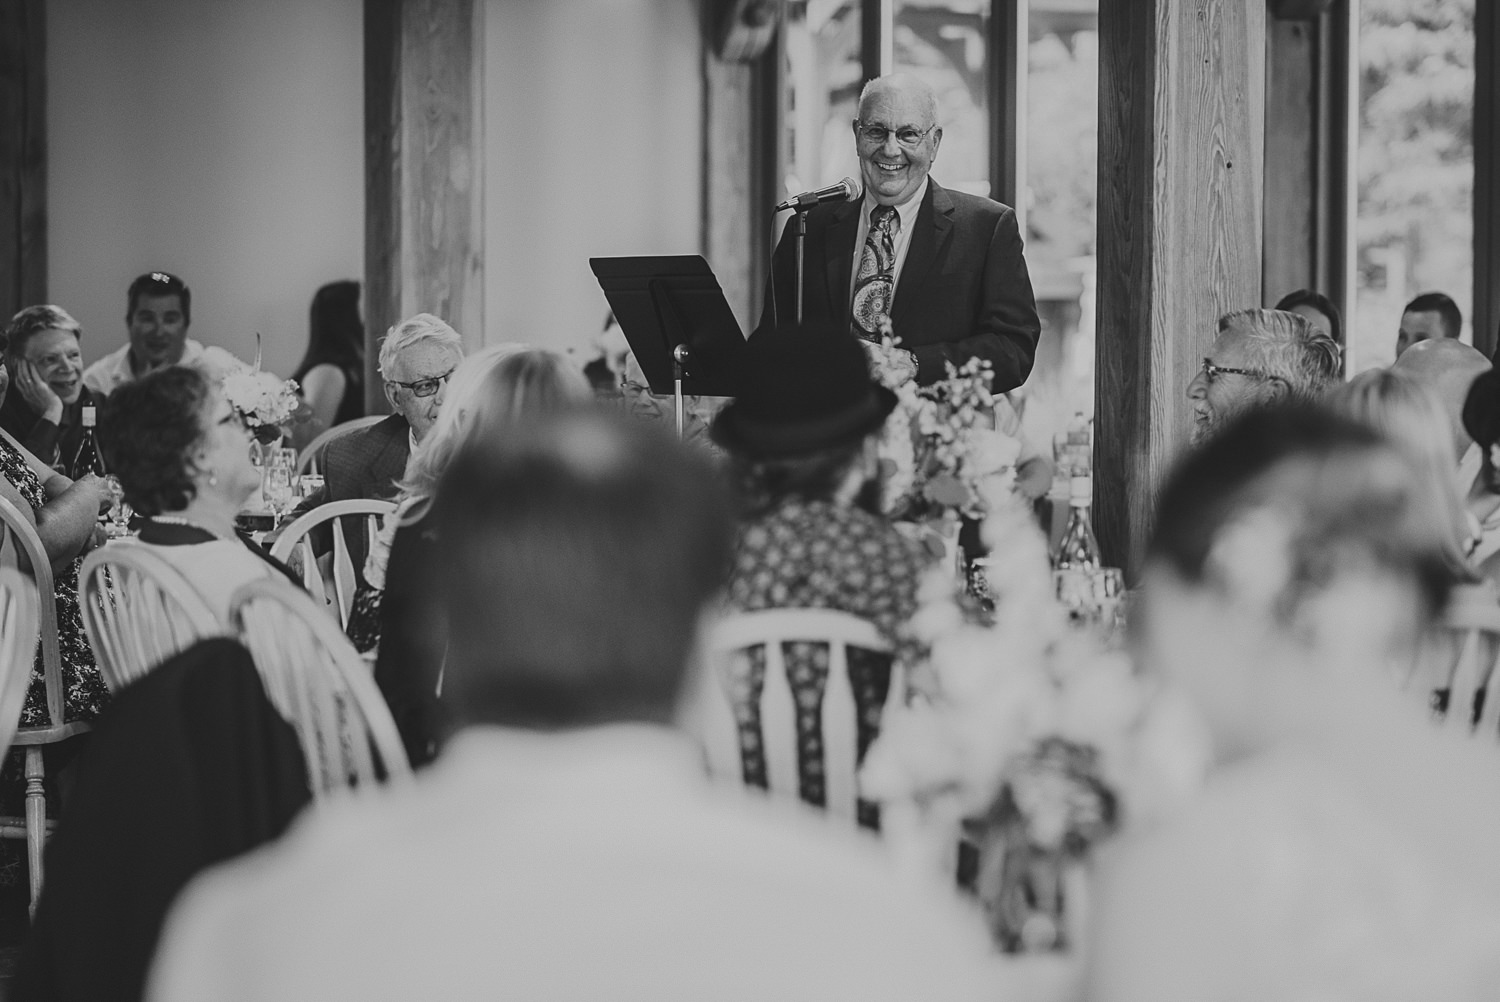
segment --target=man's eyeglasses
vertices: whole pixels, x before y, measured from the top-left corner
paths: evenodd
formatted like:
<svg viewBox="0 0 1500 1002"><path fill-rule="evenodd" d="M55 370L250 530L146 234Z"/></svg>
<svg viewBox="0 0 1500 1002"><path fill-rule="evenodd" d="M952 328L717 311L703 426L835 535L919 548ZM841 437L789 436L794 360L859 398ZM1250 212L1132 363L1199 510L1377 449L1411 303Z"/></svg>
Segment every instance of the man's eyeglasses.
<svg viewBox="0 0 1500 1002"><path fill-rule="evenodd" d="M429 397L435 394L438 390L451 376L454 370L450 369L449 371L439 376L408 382L393 380L385 380L391 385L402 387L410 391L415 397L422 398Z"/></svg>
<svg viewBox="0 0 1500 1002"><path fill-rule="evenodd" d="M1274 378L1269 374L1259 370L1219 366L1214 364L1209 358L1204 357L1202 367L1202 371L1207 381L1211 384L1222 374L1238 374L1263 379Z"/></svg>
<svg viewBox="0 0 1500 1002"><path fill-rule="evenodd" d="M861 138L874 145L883 146L892 130L880 125L866 125L856 119L854 123L856 131ZM895 138L900 146L908 148L916 148L937 125L919 131L912 127L905 127L895 130Z"/></svg>

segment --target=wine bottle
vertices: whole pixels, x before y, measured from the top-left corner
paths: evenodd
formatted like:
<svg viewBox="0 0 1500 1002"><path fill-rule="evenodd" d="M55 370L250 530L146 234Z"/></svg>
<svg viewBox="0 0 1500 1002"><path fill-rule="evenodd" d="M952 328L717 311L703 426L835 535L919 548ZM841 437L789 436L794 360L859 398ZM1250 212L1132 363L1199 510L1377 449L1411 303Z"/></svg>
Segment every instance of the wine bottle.
<svg viewBox="0 0 1500 1002"><path fill-rule="evenodd" d="M87 404L82 407L82 420L83 434L71 473L73 479L80 479L90 473L100 476L106 475L106 468L96 440L96 409L93 405Z"/></svg>

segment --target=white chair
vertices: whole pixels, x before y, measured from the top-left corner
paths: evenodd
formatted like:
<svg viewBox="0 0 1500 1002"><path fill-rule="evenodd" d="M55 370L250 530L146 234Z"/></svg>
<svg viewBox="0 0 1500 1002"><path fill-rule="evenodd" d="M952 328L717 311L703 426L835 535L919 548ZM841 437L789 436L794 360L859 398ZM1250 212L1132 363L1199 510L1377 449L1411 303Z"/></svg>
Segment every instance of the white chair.
<svg viewBox="0 0 1500 1002"><path fill-rule="evenodd" d="M248 583L237 591L231 603L231 618L242 643L250 650L270 700L295 728L303 749L315 802L351 790L373 790L382 778L388 783L406 783L412 778L410 765L393 718L367 667L351 643L311 598L284 580L266 579Z"/></svg>
<svg viewBox="0 0 1500 1002"><path fill-rule="evenodd" d="M1500 738L1500 663L1500 602L1487 585L1456 587L1441 621L1426 641L1415 676L1421 689L1430 696L1434 713L1448 727L1488 734L1491 738Z"/></svg>
<svg viewBox="0 0 1500 1002"><path fill-rule="evenodd" d="M17 727L8 745L25 749L24 774L26 782L24 818L0 818L0 837L25 839L27 844L31 907L34 912L43 881L43 846L51 825L46 816L43 748L91 730L89 723L65 721L65 702L53 575L45 548L32 523L10 502L0 497L0 524L5 529L4 568L18 574L35 596L39 640L32 649L39 645L48 715L45 724ZM18 721L35 664L34 654L19 672L21 695L13 720ZM6 580L13 586L16 579L7 576Z"/></svg>
<svg viewBox="0 0 1500 1002"><path fill-rule="evenodd" d="M380 529L382 517L396 509L395 502L372 499L349 499L321 505L292 521L277 538L272 548L272 556L297 569L307 592L320 606L332 612L341 627L347 627L360 569L354 566L345 533L352 530L365 532L365 553L369 552ZM325 579L314 551L311 534L315 528L333 521L331 536L333 548L329 579Z"/></svg>
<svg viewBox="0 0 1500 1002"><path fill-rule="evenodd" d="M195 588L162 558L143 545L129 540L116 540L86 556L79 577L79 598L84 626L101 673L113 693L199 640L229 632Z"/></svg>
<svg viewBox="0 0 1500 1002"><path fill-rule="evenodd" d="M823 609L778 609L728 615L709 630L707 679L699 679L693 696L698 734L703 743L711 772L727 779L744 782L744 763L735 708L735 680L752 648L764 647L766 670L758 703L766 785L770 793L797 797L801 795L796 708L792 684L787 676L783 645L794 642L822 644L828 647L829 671L819 712L823 750L824 803L829 813L854 821L857 813L858 728L855 695L849 672L848 647L888 654L892 647L872 623L847 613ZM898 666L893 664L884 706L887 710L904 697L905 685Z"/></svg>
<svg viewBox="0 0 1500 1002"><path fill-rule="evenodd" d="M297 471L299 476L304 473L317 473L323 462L323 453L331 442L346 435L370 426L384 420L387 415L376 414L349 420L329 428L318 435L304 447L299 455Z"/></svg>

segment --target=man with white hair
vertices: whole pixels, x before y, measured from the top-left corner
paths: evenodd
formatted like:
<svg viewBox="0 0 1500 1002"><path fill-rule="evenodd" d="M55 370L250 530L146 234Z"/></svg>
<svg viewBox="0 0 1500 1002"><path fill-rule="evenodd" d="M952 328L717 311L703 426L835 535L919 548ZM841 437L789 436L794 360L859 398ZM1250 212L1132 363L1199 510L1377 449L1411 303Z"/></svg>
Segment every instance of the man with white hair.
<svg viewBox="0 0 1500 1002"><path fill-rule="evenodd" d="M292 515L299 515L328 502L359 498L393 499L408 458L436 420L445 395L447 381L464 356L462 337L449 325L432 314L420 313L391 328L381 345L378 362L386 396L395 412L379 422L331 441L318 461L325 477L324 486L299 505ZM363 566L365 548L361 534L348 536L355 568Z"/></svg>
<svg viewBox="0 0 1500 1002"><path fill-rule="evenodd" d="M862 199L815 206L808 214L804 262L804 322L842 325L868 343L877 342L886 320L901 340L898 350L884 356L888 370L927 386L946 377L947 367L978 357L991 362L993 391L1000 394L1023 384L1031 370L1041 329L1014 209L990 199L940 186L930 175L943 135L935 92L925 80L906 72L873 79L863 88L852 130L864 191ZM768 330L794 319L796 279L793 227L788 225L775 252L760 329Z"/></svg>
<svg viewBox="0 0 1500 1002"><path fill-rule="evenodd" d="M1341 348L1329 334L1300 315L1278 310L1248 309L1225 314L1218 321L1218 335L1187 390L1194 416L1193 443L1201 443L1233 417L1251 408L1293 400L1312 400L1339 377Z"/></svg>

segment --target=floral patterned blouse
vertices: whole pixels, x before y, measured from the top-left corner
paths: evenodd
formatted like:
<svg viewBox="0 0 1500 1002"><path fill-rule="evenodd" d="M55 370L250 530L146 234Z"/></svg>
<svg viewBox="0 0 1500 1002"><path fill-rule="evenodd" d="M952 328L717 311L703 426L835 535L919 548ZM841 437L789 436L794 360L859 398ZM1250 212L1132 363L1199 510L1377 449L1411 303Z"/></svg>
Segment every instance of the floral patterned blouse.
<svg viewBox="0 0 1500 1002"><path fill-rule="evenodd" d="M98 716L109 696L83 629L77 593L81 556L54 572L54 589L64 694L64 722L89 721ZM0 437L0 473L35 511L47 501L40 479L21 453L6 438ZM51 723L48 713L41 650L39 645L21 717L21 726L44 726Z"/></svg>
<svg viewBox="0 0 1500 1002"><path fill-rule="evenodd" d="M917 607L918 586L933 557L925 546L900 534L889 521L865 511L828 502L791 499L765 515L741 525L725 603L731 611L754 611L776 608L824 608L847 612L870 621L890 640L902 664L911 664L920 649L905 628ZM825 807L820 703L827 684L830 651L825 643L787 643L782 651L797 709L799 783L802 800ZM765 758L761 744L759 705L766 669L764 646L740 653L731 666L745 783L767 787ZM850 679L857 705L858 753L861 759L876 736L891 682L892 657L851 647L848 656ZM878 829L876 805L859 802L859 823Z"/></svg>

